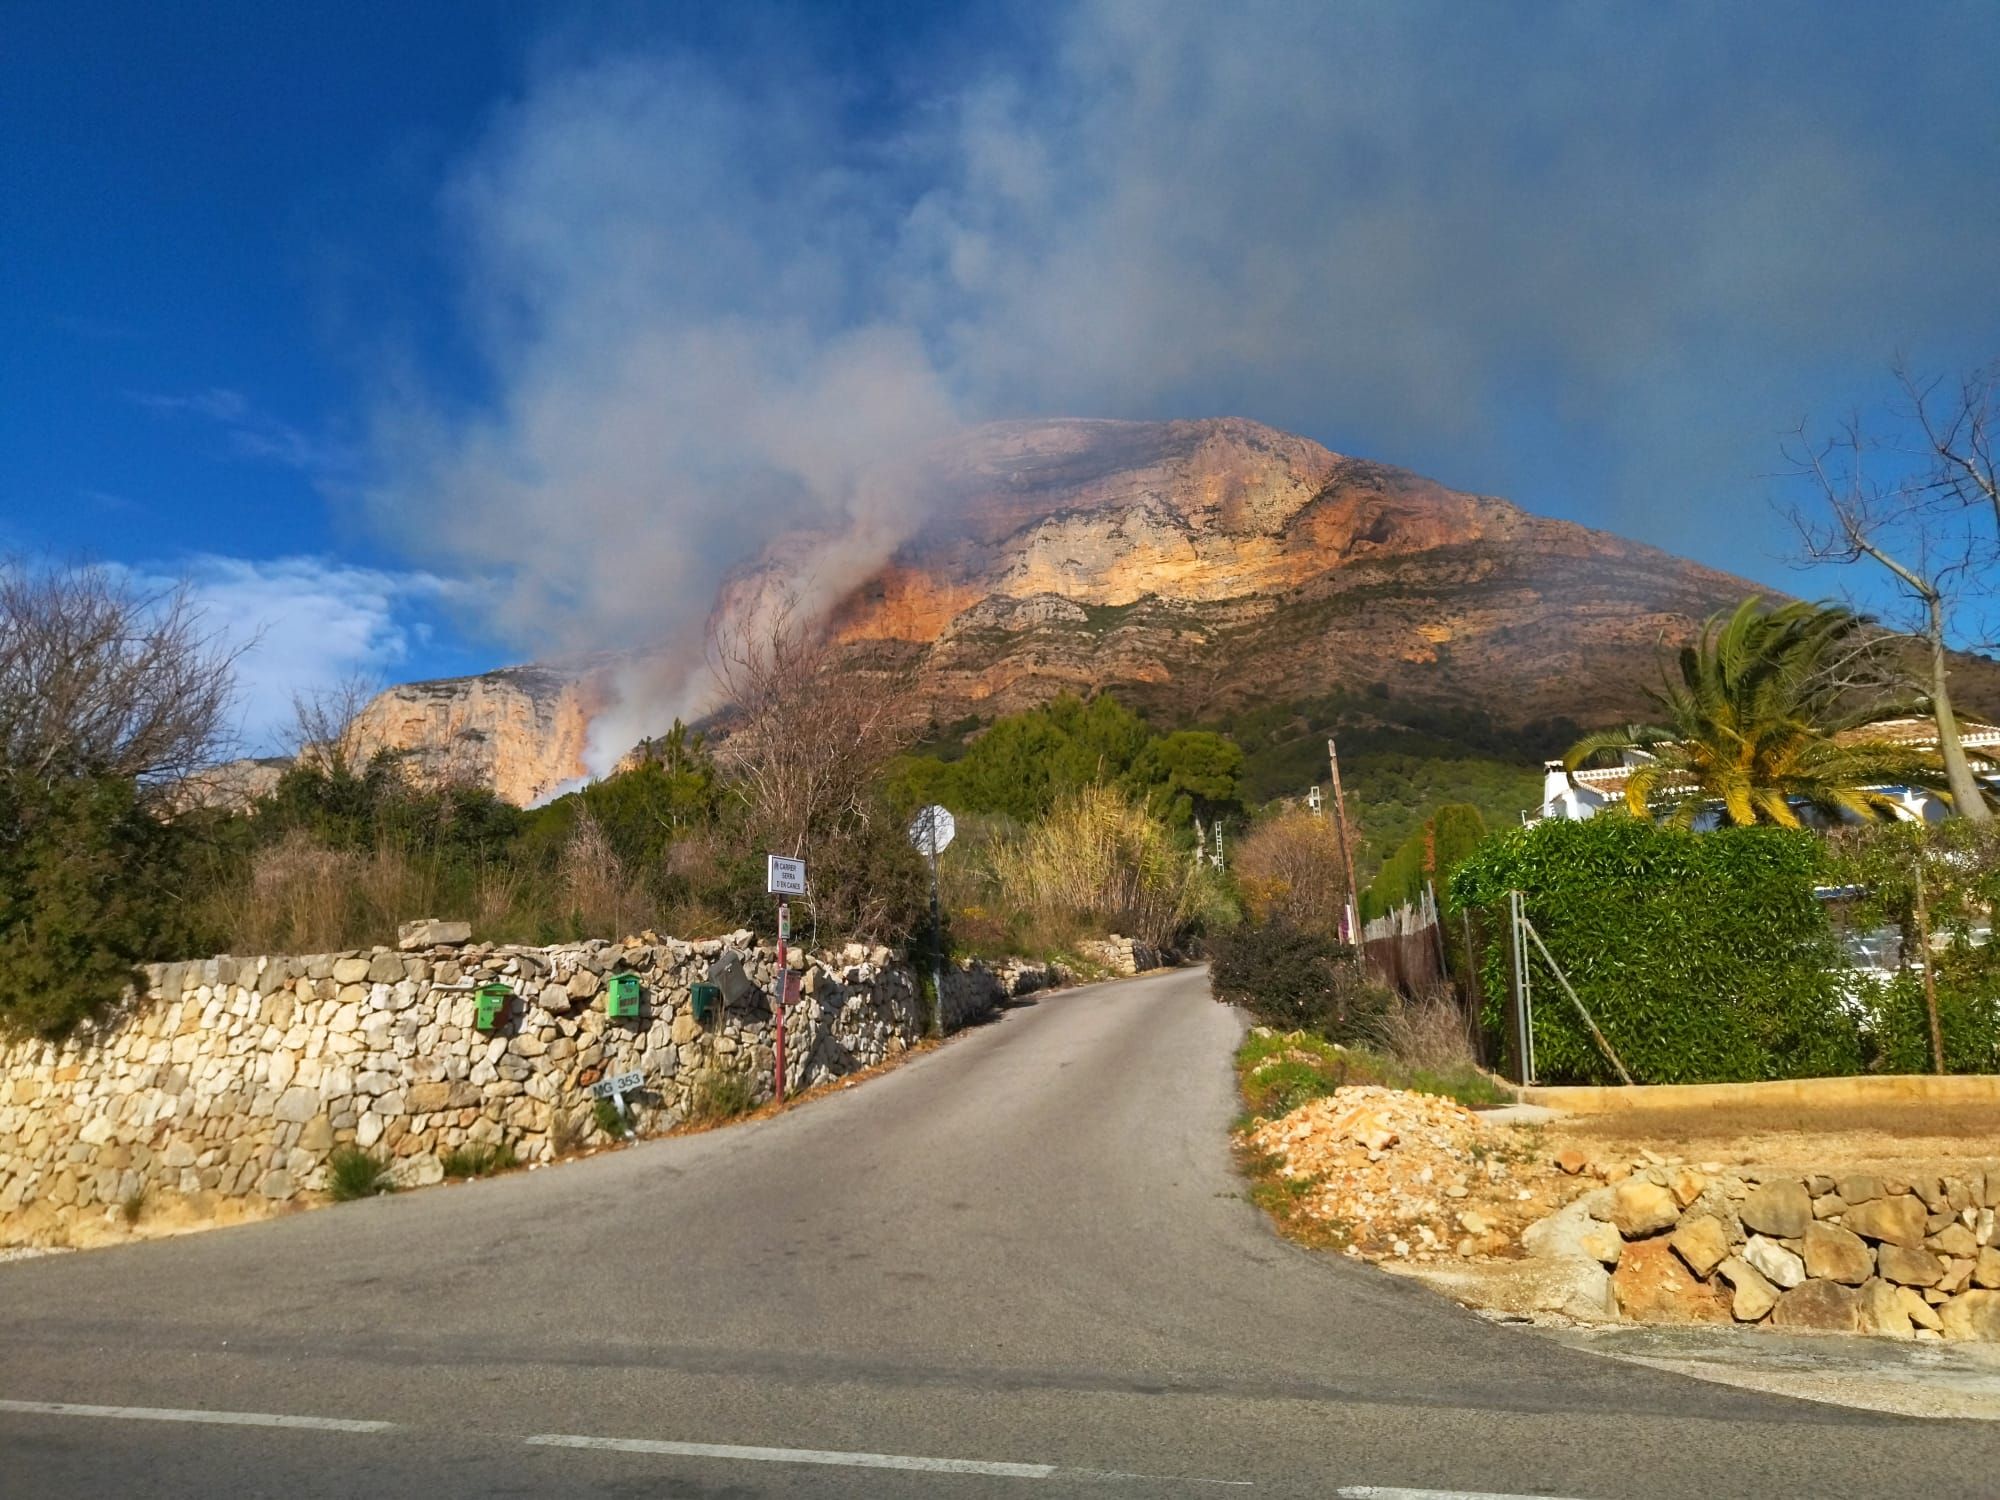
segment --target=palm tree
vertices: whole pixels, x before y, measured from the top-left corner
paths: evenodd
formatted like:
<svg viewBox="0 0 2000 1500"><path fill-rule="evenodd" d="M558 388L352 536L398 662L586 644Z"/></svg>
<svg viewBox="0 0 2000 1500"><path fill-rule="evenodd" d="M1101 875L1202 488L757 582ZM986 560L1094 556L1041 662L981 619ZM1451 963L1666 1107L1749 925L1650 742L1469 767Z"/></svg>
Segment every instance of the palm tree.
<svg viewBox="0 0 2000 1500"><path fill-rule="evenodd" d="M1660 691L1649 692L1662 722L1594 733L1570 748L1563 763L1572 772L1603 751L1620 751L1636 761L1624 786L1625 803L1636 814L1652 814L1684 827L1716 805L1728 823L1801 826L1800 805L1833 818L1888 819L1898 805L1883 787L1947 788L1945 770L1937 752L1869 732L1897 711L1882 704L1856 709L1839 664L1866 644L1870 621L1838 606L1796 602L1770 610L1754 595L1732 613L1710 617L1698 641L1677 652L1678 681L1669 673Z"/></svg>

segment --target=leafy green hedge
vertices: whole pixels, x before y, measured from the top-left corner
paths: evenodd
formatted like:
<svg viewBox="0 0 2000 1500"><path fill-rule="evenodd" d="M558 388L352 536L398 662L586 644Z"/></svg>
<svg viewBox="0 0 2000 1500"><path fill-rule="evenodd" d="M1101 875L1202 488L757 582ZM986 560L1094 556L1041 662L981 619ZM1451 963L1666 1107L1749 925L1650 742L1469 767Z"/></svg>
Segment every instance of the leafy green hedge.
<svg viewBox="0 0 2000 1500"><path fill-rule="evenodd" d="M1451 907L1485 909L1494 937L1483 954L1484 1022L1498 1036L1505 1038L1510 958L1504 932L1508 890L1521 889L1531 920L1637 1083L1733 1081L1849 1074L1864 1066L1863 1038L1858 1017L1841 1003L1842 959L1814 887L1823 863L1820 842L1809 832L1750 826L1694 834L1619 815L1602 815L1584 822L1552 821L1495 835L1459 868L1452 882ZM1535 964L1534 1041L1538 1080L1550 1082L1617 1082L1616 1076L1537 954Z"/></svg>

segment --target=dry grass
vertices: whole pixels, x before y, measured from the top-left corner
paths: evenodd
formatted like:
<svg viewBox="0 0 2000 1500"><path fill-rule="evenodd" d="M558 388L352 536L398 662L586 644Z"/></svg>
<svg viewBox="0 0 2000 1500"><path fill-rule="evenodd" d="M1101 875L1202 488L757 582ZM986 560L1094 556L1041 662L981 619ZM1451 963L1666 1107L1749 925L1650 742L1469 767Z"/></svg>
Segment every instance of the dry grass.
<svg viewBox="0 0 2000 1500"><path fill-rule="evenodd" d="M1465 1014L1449 990L1440 990L1413 1000L1400 1000L1379 1014L1366 1018L1361 1028L1369 1045L1411 1068L1440 1072L1477 1065L1477 1057Z"/></svg>
<svg viewBox="0 0 2000 1500"><path fill-rule="evenodd" d="M1041 919L1092 919L1110 929L1155 944L1167 944L1203 901L1202 873L1190 853L1179 848L1168 829L1117 788L1094 785L1062 803L1018 839L993 849L993 872L1003 904Z"/></svg>

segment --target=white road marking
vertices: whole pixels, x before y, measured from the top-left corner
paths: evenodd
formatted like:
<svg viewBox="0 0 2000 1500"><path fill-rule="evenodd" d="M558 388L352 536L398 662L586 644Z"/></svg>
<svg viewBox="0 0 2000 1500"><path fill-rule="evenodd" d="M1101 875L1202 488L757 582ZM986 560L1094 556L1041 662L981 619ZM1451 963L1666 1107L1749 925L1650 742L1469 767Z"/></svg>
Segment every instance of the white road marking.
<svg viewBox="0 0 2000 1500"><path fill-rule="evenodd" d="M59 1402L8 1400L0 1399L0 1411L62 1416L240 1426L304 1429L363 1433L393 1430L393 1422L246 1412L166 1409L143 1407L92 1405Z"/></svg>
<svg viewBox="0 0 2000 1500"><path fill-rule="evenodd" d="M1351 1486L1339 1488L1337 1494L1350 1500L1557 1500L1557 1497L1542 1497L1486 1492L1374 1486Z"/></svg>
<svg viewBox="0 0 2000 1500"><path fill-rule="evenodd" d="M828 1450L819 1450L552 1434L541 1434L524 1439L531 1445L750 1461L969 1474L1028 1479L1047 1479L1060 1472L1056 1465L985 1461Z"/></svg>
<svg viewBox="0 0 2000 1500"><path fill-rule="evenodd" d="M818 1450L643 1439L626 1439L543 1433L523 1440L530 1445L744 1461L851 1467L1041 1480L1055 1477L1107 1481L1141 1481L1154 1484L1249 1486L1251 1481L1177 1477L1071 1467L1050 1464L958 1459L837 1450Z"/></svg>

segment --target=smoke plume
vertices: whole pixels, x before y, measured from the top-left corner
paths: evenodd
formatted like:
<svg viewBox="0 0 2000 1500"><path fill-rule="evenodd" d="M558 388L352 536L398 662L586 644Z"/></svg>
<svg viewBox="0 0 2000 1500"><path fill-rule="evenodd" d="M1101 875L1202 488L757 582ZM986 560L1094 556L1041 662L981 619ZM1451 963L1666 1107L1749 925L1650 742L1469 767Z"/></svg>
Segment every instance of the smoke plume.
<svg viewBox="0 0 2000 1500"><path fill-rule="evenodd" d="M824 537L791 553L808 608L826 605L881 563L924 517L928 497L906 459L967 421L1019 415L1247 416L1753 572L1767 535L1741 521L1783 431L1810 405L1845 404L1898 348L1950 362L2000 325L1987 248L2000 241L2000 196L1965 189L1993 178L2000 111L1976 64L2000 34L1992 11L1936 11L1922 36L1869 5L1779 4L1741 9L1082 2L1017 12L1011 30L903 67L892 95L858 102L837 68L815 66L809 39L763 61L643 44L546 63L462 163L442 196L472 379L405 381L377 415L375 518L429 558L484 579L490 628L539 654L648 647L593 747L594 768L701 699L700 638L721 578L779 538Z"/></svg>

